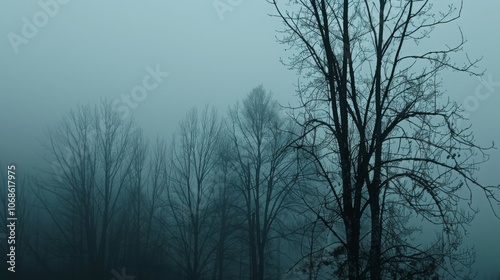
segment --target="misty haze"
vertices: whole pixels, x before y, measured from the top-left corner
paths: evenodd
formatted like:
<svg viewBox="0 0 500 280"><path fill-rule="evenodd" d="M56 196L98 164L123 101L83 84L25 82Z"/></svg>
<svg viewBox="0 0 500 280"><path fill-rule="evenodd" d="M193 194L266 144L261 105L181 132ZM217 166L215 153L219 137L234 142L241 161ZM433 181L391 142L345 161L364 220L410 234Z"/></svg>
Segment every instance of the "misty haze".
<svg viewBox="0 0 500 280"><path fill-rule="evenodd" d="M35 1L3 1L0 5L0 169L0 279L85 280L175 280L468 279L500 279L500 153L496 147L500 139L500 61L499 50L500 2L493 0L471 2L418 0L265 0L151 1L43 0Z"/></svg>

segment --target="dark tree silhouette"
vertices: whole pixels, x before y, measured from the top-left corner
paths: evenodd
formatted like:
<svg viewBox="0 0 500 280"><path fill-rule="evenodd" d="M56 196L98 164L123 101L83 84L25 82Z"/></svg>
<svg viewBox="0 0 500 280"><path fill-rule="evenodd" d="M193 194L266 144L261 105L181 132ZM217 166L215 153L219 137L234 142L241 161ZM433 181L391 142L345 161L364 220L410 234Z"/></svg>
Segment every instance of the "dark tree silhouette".
<svg viewBox="0 0 500 280"><path fill-rule="evenodd" d="M37 198L50 219L50 230L45 232L47 240L51 240L53 248L52 252L59 263L56 267L60 276L69 273L74 277L93 277L97 279L108 274L116 260L110 249L121 234L113 225L118 224L119 213L123 210L122 206L126 183L131 166L132 140L135 129L133 121L122 120L114 110L109 102L104 101L96 107L81 105L64 117L60 124L48 131L49 142L47 148L55 174L47 181L38 181Z"/></svg>
<svg viewBox="0 0 500 280"><path fill-rule="evenodd" d="M214 237L217 231L217 224L213 200L213 195L215 186L213 178L215 174L218 159L217 152L221 129L221 121L215 109L211 109L207 106L200 115L195 107L190 110L186 117L179 125L178 138L174 140L171 178L168 188L168 209L171 223L167 228L173 248L173 260L183 271L186 279L193 280L201 279L209 274L217 246Z"/></svg>
<svg viewBox="0 0 500 280"><path fill-rule="evenodd" d="M453 63L452 57L459 54L465 42L460 32L458 45L435 50L416 47L416 44L428 37L434 29L454 21L461 15L462 3L445 5L441 9L429 0L388 1L350 0L331 1L325 0L270 1L276 8L278 18L283 21L285 27L281 41L296 51L288 63L289 67L297 70L304 78L298 89L301 105L294 118L302 127L302 134L297 137L296 146L312 156L311 163L331 193L323 205L333 213L318 216L342 245L345 256L343 278L377 280L387 276L398 263L412 258L413 268L422 267L421 275L430 266L422 264L433 257L440 273L459 278L468 276L456 264L470 265L457 252L465 225L470 223L475 209L465 210L474 189L484 192L489 200L499 201L494 195L495 187L481 185L473 175L479 163L486 161L485 148L477 146L469 129L457 126L462 109L454 103L443 101L437 74L444 70L453 70L475 75L474 68L477 62L468 60L462 65ZM415 214L432 224L438 225L442 231L438 253L433 251L436 247L430 246L428 250L402 242L395 244L386 242L391 232L387 230L386 219L398 219L392 205ZM367 234L363 234L363 219L368 219Z"/></svg>
<svg viewBox="0 0 500 280"><path fill-rule="evenodd" d="M260 86L253 89L243 101L241 107L239 104L230 110L229 134L232 142L234 169L238 176L238 185L244 200L241 206L245 215L248 238L248 248L250 264L250 280L264 280L266 276L265 270L266 266L266 253L269 248L269 244L273 234L280 222L281 214L288 209L287 201L291 190L296 181L294 165L296 161L293 153L288 144L291 139L291 134L287 132L290 128L287 121L279 115L278 103L271 98L271 94L266 92L264 87Z"/></svg>

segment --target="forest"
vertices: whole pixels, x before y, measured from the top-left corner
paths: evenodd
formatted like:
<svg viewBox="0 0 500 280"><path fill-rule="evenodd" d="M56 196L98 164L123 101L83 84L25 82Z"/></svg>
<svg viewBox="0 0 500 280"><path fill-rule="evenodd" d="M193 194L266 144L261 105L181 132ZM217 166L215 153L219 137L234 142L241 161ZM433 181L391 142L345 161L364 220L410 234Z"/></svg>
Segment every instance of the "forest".
<svg viewBox="0 0 500 280"><path fill-rule="evenodd" d="M15 245L15 274L3 268L0 279L205 280L246 279L250 280L391 279L474 279L474 249L464 245L468 228L478 210L471 205L473 196L481 195L490 203L486 208L498 218L500 185L484 185L475 173L488 161L488 152L495 147L477 144L463 106L447 99L442 86L441 73L452 71L465 75L481 76L480 59L471 59L463 50L467 40L458 32L458 43L435 50L417 46L437 28L452 23L460 17L463 5L460 1L446 6L435 5L429 0L390 1L386 0L310 0L286 1L268 0L284 28L277 32L278 42L287 48L290 56L282 63L297 74L296 90L289 104L279 104L271 89L259 84L245 90L247 95L227 108L219 108L210 104L192 107L177 125L174 135L167 137L148 138L132 115L119 110L115 101L103 98L93 103L80 103L69 107L57 122L48 125L40 152L45 164L36 173L21 169L13 175L1 170L0 219L9 221L9 192L15 193L16 210L15 244L7 243L9 232L0 241L0 262L9 264L11 245Z"/></svg>

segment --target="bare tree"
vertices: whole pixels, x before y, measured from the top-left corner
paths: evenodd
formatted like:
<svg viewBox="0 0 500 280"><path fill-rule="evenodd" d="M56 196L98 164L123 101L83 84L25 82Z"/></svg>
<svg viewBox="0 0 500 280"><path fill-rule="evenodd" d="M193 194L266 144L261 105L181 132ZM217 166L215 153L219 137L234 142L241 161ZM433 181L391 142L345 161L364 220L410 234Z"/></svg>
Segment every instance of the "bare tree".
<svg viewBox="0 0 500 280"><path fill-rule="evenodd" d="M215 109L211 109L207 106L200 115L197 109L193 108L179 125L178 140L174 139L173 145L172 172L168 195L168 209L172 222L168 229L172 241L173 251L176 257L172 259L184 271L186 279L197 280L207 275L216 247L214 236L216 229L216 222L212 200L214 188L214 182L213 178L218 158L217 151L221 128L221 121Z"/></svg>
<svg viewBox="0 0 500 280"><path fill-rule="evenodd" d="M213 198L214 213L218 226L216 252L212 280L222 280L231 277L231 270L233 270L233 278L237 262L234 261L243 253L238 248L238 239L236 234L242 223L241 214L238 210L241 197L237 187L237 176L232 167L234 150L232 149L231 140L226 130L222 130L218 144L217 153L218 159L214 178L215 180Z"/></svg>
<svg viewBox="0 0 500 280"><path fill-rule="evenodd" d="M68 261L74 277L88 273L88 277L97 277L108 273L112 255L109 251L114 231L110 228L120 212L127 174L130 169L130 158L132 134L135 129L132 121L123 121L106 100L98 106L79 106L65 117L58 126L48 130L48 150L55 173L48 182L39 182L37 196L51 220L54 230L50 235L58 237L54 241L55 252L61 252L59 256L63 263Z"/></svg>
<svg viewBox="0 0 500 280"><path fill-rule="evenodd" d="M127 174L125 187L127 191L124 195L124 203L126 206L120 217L114 227L123 237L115 240L115 247L112 251L117 255L121 248L127 248L125 256L133 256L136 267L140 269L145 267L141 262L144 257L142 250L143 245L141 241L142 231L145 221L147 221L147 216L145 216L145 193L148 178L147 169L148 145L141 133L132 136L130 154L131 165ZM138 277L143 277L142 273L138 273Z"/></svg>
<svg viewBox="0 0 500 280"><path fill-rule="evenodd" d="M263 87L259 86L253 89L243 101L242 106L237 105L230 110L230 135L234 149L234 169L238 176L238 184L244 200L244 208L247 224L251 280L261 280L265 278L266 252L270 240L273 236L272 231L279 223L280 215L287 207L285 202L289 195L290 191L296 180L293 168L295 160L288 145L291 136L288 132L287 122L279 116L279 110L277 102L273 100Z"/></svg>
<svg viewBox="0 0 500 280"><path fill-rule="evenodd" d="M127 210L123 212L123 216L121 223L126 225L115 225L120 231L129 233L129 244L124 244L126 248L131 248L125 255L133 258L132 266L137 268L137 272L133 275L141 279L146 279L153 273L154 267L162 265L160 259L165 242L165 235L158 226L157 228L155 222L162 217L160 216L162 204L161 199L168 185L168 178L166 145L164 141L158 139L153 150L149 150L147 143L143 137L139 132L134 138L132 156L132 162L127 181L128 181L129 198L127 201ZM116 249L120 252L120 246Z"/></svg>
<svg viewBox="0 0 500 280"><path fill-rule="evenodd" d="M145 192L145 203L144 201L145 219L144 224L141 232L143 241L142 255L143 257L140 266L144 267L148 266L157 267L164 265L163 260L163 251L167 241L164 233L156 223L161 217L162 199L169 183L169 175L166 143L162 140L158 139L156 143L155 148L149 161L148 183Z"/></svg>
<svg viewBox="0 0 500 280"><path fill-rule="evenodd" d="M116 238L113 243L114 247L111 251L118 257L122 258L120 262L130 268L136 268L134 276L146 280L153 271L153 267L161 264L158 258L163 246L162 239L163 234L158 232L159 228L155 226L155 220L160 218L161 198L168 182L166 167L167 163L165 142L157 140L154 150L150 149L148 143L139 129L131 141L131 165L127 174L126 185L127 193L123 202L125 211L121 211L120 218L116 220L113 226L116 232L114 236L122 236L122 238Z"/></svg>
<svg viewBox="0 0 500 280"><path fill-rule="evenodd" d="M303 75L305 82L297 85L302 107L294 117L304 130L298 137L295 146L310 154L317 173L329 189L332 198L323 205L336 215L319 215L321 219L342 245L345 251L347 269L344 276L353 279L381 279L395 262L384 243L384 220L392 214L390 204L398 204L431 223L441 227L447 261L436 262L441 273L458 278L468 276L454 264L471 264L455 254L461 241L464 226L470 222L475 209L461 210L469 202L474 188L484 192L488 199L498 201L493 192L498 187L482 186L474 176L474 170L487 159L484 148L476 145L469 128L461 128L456 125L461 116L461 108L455 104L442 101L438 73L447 69L476 75L474 68L477 62L468 60L463 65L453 64L451 57L460 53L465 42L461 32L456 46L425 50L415 44L428 37L434 29L454 21L460 16L463 3L435 6L433 1L344 0L336 1L321 0L272 1L278 16L284 23L282 42L296 50L288 65ZM402 244L398 245L406 248L399 253L414 257L417 263L425 262L431 252L419 254L424 249ZM362 234L363 219L369 219L367 235ZM340 217L341 225L335 224L330 217Z"/></svg>

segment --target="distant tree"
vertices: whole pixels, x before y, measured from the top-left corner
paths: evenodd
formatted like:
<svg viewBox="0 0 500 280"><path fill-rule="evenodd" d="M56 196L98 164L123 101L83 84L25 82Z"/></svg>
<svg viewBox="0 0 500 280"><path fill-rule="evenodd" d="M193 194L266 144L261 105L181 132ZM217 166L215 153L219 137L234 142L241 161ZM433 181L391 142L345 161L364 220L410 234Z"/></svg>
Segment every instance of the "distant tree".
<svg viewBox="0 0 500 280"><path fill-rule="evenodd" d="M290 206L286 203L292 188L296 181L296 175L293 168L295 163L294 153L288 146L291 136L289 129L288 122L280 116L278 104L263 87L259 86L253 89L243 101L241 105L237 105L230 109L229 132L234 153L232 162L234 170L239 178L237 184L243 198L242 204L247 226L249 259L250 263L250 280L265 280L266 254L270 241L273 236L273 232L280 223L281 214Z"/></svg>
<svg viewBox="0 0 500 280"><path fill-rule="evenodd" d="M217 239L216 252L212 280L220 280L237 277L235 271L237 271L237 260L243 252L239 250L237 234L238 229L241 229L242 219L241 214L238 210L241 199L241 195L237 190L237 175L232 168L233 164L232 161L234 153L230 138L226 130L223 129L218 143L217 154L218 158L214 176L215 182L213 196L213 206L215 210L213 214L217 222Z"/></svg>
<svg viewBox="0 0 500 280"><path fill-rule="evenodd" d="M163 248L163 233L159 232L160 228L156 226L156 220L160 219L161 199L168 184L166 146L164 141L157 140L154 149L150 149L147 141L140 130L132 137L130 154L131 162L126 181L126 193L123 200L123 209L113 225L116 232L114 236L122 236L112 241L113 246L112 251L121 264L126 264L130 271L134 271L134 276L143 279L148 279L154 268L162 264L159 259Z"/></svg>
<svg viewBox="0 0 500 280"><path fill-rule="evenodd" d="M145 224L148 220L145 202L145 193L148 177L147 163L148 153L148 144L140 132L132 136L130 154L130 167L127 173L123 203L126 207L112 227L121 238L117 238L111 241L114 245L112 251L115 255L123 250L123 256L127 256L127 262L138 268L137 277L144 278L143 272L146 264L142 262L146 256L141 252L145 244L142 243L142 237Z"/></svg>
<svg viewBox="0 0 500 280"><path fill-rule="evenodd" d="M52 176L46 181L38 181L36 196L50 220L51 229L47 233L45 242L49 241L54 250L50 251L58 262L51 267L61 275L65 272L70 273L74 279L81 277L92 277L96 279L109 275L114 255L109 248L121 234L112 226L123 209L122 205L125 192L126 182L131 165L132 142L135 129L133 121L122 120L117 112L113 110L110 102L104 101L98 106L80 105L64 117L59 125L48 130L48 157L54 169Z"/></svg>
<svg viewBox="0 0 500 280"><path fill-rule="evenodd" d="M472 74L477 61L467 61L462 65L454 64L450 58L461 51L465 41L462 35L457 45L436 50L416 45L429 36L434 29L458 19L462 10L462 3L438 6L432 1L344 0L271 1L285 27L281 41L297 51L290 59L288 66L298 71L306 80L297 86L301 105L294 118L302 128L302 134L297 136L296 147L309 154L317 171L314 179L320 177L330 193L323 206L334 214L320 213L319 218L342 245L345 260L341 265L346 268L341 278L378 280L389 276L393 268L404 263L411 265L412 269L422 268L421 274L429 269L428 260L433 257L440 273L464 279L468 275L460 269L469 266L470 262L456 254L462 239L464 226L470 223L475 209L464 210L475 188L483 192L490 201L499 201L493 194L498 187L481 185L473 175L479 164L486 160L485 149L476 145L469 128L461 128L457 124L461 117L461 107L442 100L437 74L446 69ZM398 221L397 212L391 212L392 204L414 213L429 223L439 226L442 232L440 252L436 255L431 245L427 250L402 241L397 244L386 242L391 234L402 229L396 223L391 231L385 221L389 218ZM362 234L364 220L368 220L366 234ZM333 222L332 217L339 217L340 223Z"/></svg>
<svg viewBox="0 0 500 280"><path fill-rule="evenodd" d="M211 266L217 246L215 238L217 221L213 201L213 195L215 187L214 177L218 160L217 152L221 128L221 121L215 109L210 109L207 105L200 115L196 108L191 109L184 120L180 123L178 133L174 139L171 166L172 170L170 182L168 186L167 201L170 226L165 227L168 231L174 256L173 260L183 271L187 280L197 280L206 277L210 271Z"/></svg>

